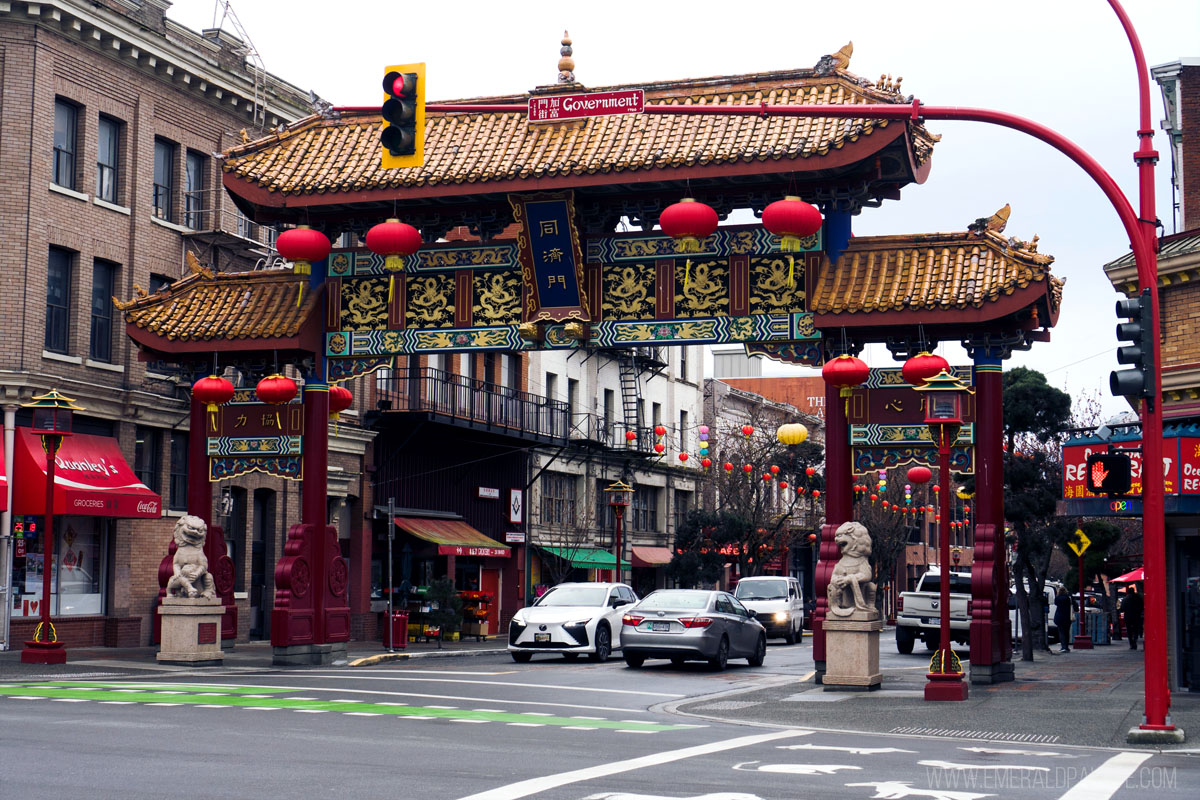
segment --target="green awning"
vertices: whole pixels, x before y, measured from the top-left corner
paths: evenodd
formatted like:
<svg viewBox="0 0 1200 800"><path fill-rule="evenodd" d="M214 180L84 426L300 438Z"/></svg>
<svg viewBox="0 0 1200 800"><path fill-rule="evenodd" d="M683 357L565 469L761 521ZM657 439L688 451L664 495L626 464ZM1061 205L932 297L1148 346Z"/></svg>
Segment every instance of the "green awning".
<svg viewBox="0 0 1200 800"><path fill-rule="evenodd" d="M560 547L540 546L540 549L569 562L572 567L583 569L616 569L614 553L590 546L568 547ZM627 569L631 566L628 561L622 560L621 568Z"/></svg>

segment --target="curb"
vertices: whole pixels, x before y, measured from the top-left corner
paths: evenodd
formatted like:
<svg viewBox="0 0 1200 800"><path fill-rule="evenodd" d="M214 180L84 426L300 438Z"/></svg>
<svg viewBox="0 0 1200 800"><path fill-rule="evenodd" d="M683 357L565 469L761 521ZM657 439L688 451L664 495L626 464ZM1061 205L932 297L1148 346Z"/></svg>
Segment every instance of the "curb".
<svg viewBox="0 0 1200 800"><path fill-rule="evenodd" d="M345 666L352 667L366 667L392 661L423 658L470 657L484 655L488 655L507 652L507 649L489 649L475 650L438 650L417 652L395 653L381 653L352 660Z"/></svg>

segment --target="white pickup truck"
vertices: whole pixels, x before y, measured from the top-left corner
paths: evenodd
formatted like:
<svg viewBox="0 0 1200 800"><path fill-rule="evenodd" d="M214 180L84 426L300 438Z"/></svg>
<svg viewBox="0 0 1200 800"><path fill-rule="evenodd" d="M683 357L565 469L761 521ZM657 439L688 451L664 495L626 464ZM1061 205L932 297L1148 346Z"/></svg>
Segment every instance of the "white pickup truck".
<svg viewBox="0 0 1200 800"><path fill-rule="evenodd" d="M898 651L902 654L911 654L917 639L922 639L929 650L937 649L940 642L940 571L937 567L929 569L921 578L915 591L900 593L896 617L896 638ZM950 577L950 625L952 642L965 645L969 640L969 630L970 572L951 572Z"/></svg>

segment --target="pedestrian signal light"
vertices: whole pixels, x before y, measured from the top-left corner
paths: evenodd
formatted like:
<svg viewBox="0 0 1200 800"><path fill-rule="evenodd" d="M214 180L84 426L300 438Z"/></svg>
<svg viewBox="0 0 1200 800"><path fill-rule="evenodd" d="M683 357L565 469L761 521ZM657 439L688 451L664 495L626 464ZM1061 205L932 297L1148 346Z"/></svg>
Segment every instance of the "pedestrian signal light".
<svg viewBox="0 0 1200 800"><path fill-rule="evenodd" d="M424 91L425 69L424 63L386 67L383 81L384 101L381 110L383 122L380 140L382 147L382 167L388 169L423 165L424 129Z"/></svg>
<svg viewBox="0 0 1200 800"><path fill-rule="evenodd" d="M1153 398L1155 391L1154 359L1155 333L1152 323L1152 312L1148 289L1139 296L1118 300L1116 304L1116 316L1130 320L1116 325L1117 340L1130 343L1118 347L1116 354L1118 363L1130 365L1131 369L1110 372L1110 390L1114 396Z"/></svg>
<svg viewBox="0 0 1200 800"><path fill-rule="evenodd" d="M1086 487L1092 494L1127 494L1131 487L1131 460L1128 455L1117 453L1098 453L1089 455L1086 462Z"/></svg>

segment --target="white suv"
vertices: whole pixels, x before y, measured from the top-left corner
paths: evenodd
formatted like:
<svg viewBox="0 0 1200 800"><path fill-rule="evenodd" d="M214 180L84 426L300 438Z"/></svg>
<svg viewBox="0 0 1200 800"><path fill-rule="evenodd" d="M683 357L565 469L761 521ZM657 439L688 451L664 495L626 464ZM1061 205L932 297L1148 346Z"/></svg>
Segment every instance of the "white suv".
<svg viewBox="0 0 1200 800"><path fill-rule="evenodd" d="M798 578L778 576L754 576L744 578L739 581L733 593L747 608L757 613L757 618L766 629L768 637L782 637L790 644L794 644L803 636L804 618L804 603Z"/></svg>
<svg viewBox="0 0 1200 800"><path fill-rule="evenodd" d="M528 662L536 652L559 653L571 661L586 652L592 661L603 662L620 646L621 619L625 609L637 601L637 596L628 585L621 583L580 582L559 584L551 588L531 605L518 611L510 621L508 649L514 661L521 663Z"/></svg>

